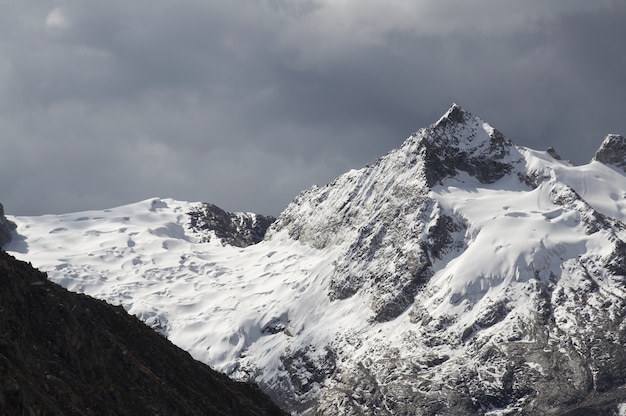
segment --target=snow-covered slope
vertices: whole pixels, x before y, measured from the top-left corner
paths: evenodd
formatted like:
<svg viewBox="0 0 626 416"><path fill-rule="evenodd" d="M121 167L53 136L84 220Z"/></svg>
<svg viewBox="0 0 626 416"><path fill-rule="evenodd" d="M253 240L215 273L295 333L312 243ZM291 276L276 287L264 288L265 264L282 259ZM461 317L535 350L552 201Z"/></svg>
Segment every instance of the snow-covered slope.
<svg viewBox="0 0 626 416"><path fill-rule="evenodd" d="M617 388L626 384L625 326L626 306L626 179L612 150L610 161L600 151L589 165L574 166L553 157L554 152L541 152L518 146L489 125L454 104L436 123L415 133L400 147L369 166L346 173L328 185L303 192L283 212L260 243L240 249L198 233L191 220L202 205L159 198L108 210L56 216L8 217L17 224L19 236L4 249L48 272L50 278L66 287L120 304L201 360L237 378L254 380L292 411L316 414L556 414L589 406L613 412L626 398L626 392ZM621 137L612 135L604 147L619 148Z"/></svg>

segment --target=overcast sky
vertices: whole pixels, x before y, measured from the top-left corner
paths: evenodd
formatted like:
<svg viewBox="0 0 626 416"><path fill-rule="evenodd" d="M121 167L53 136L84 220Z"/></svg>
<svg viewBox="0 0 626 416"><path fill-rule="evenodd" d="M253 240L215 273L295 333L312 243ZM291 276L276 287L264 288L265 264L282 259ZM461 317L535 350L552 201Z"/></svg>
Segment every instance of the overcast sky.
<svg viewBox="0 0 626 416"><path fill-rule="evenodd" d="M401 144L411 133L437 120L454 101L485 120L520 145L543 150L552 144L563 157L582 164L590 160L606 133L626 133L626 3L622 0L473 0L127 0L87 1L0 0L0 200L11 215L36 215L108 208L157 196L193 201L209 201L231 211L251 211L276 215L303 189L326 183L347 170L364 166Z"/></svg>

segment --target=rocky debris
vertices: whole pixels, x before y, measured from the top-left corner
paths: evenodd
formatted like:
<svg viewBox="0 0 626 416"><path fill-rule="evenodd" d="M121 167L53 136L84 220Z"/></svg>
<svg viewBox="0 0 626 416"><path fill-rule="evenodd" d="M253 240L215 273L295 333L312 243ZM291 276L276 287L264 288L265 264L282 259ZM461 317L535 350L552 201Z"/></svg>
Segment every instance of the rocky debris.
<svg viewBox="0 0 626 416"><path fill-rule="evenodd" d="M16 229L15 223L6 219L3 206L0 202L0 248L6 244L11 241L12 236L12 232Z"/></svg>
<svg viewBox="0 0 626 416"><path fill-rule="evenodd" d="M326 348L324 352L318 355L316 351L312 351L306 346L304 349L289 353L282 357L281 360L285 368L289 372L291 379L291 383L295 390L300 395L309 391L317 385L327 379L329 375L333 372L336 366L336 354L332 349Z"/></svg>
<svg viewBox="0 0 626 416"><path fill-rule="evenodd" d="M614 134L608 134L605 138L600 147L596 152L593 158L593 160L606 164L610 164L619 168L622 170L626 171L626 140L622 135Z"/></svg>
<svg viewBox="0 0 626 416"><path fill-rule="evenodd" d="M208 242L214 237L220 240L223 244L227 244L239 247L245 247L262 241L269 226L277 220L273 217L249 213L230 213L210 203L203 203L188 213L191 218L191 229L202 236L203 242Z"/></svg>
<svg viewBox="0 0 626 416"><path fill-rule="evenodd" d="M186 353L127 313L120 307L115 307L87 296L74 294L47 280L46 275L0 251L0 414L7 415L236 415L285 415L255 385L234 382L193 359Z"/></svg>

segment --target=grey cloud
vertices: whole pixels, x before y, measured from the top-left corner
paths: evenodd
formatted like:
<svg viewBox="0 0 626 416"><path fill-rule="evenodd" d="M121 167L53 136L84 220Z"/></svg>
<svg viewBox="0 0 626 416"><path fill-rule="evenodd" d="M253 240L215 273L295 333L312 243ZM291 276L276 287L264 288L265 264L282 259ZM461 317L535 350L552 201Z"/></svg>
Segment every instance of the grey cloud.
<svg viewBox="0 0 626 416"><path fill-rule="evenodd" d="M359 168L399 145L412 132L435 121L454 100L521 144L541 149L553 144L564 157L580 162L588 161L606 132L626 133L624 86L624 7L618 2L523 2L484 0L470 4L447 1L372 1L367 8L360 2L249 0L238 2L152 1L88 3L70 0L54 3L36 1L0 3L0 170L0 198L9 214L37 214L109 207L154 196L210 201L230 210L251 210L275 215L302 189L327 182L350 168ZM55 9L56 24L46 26L46 19Z"/></svg>

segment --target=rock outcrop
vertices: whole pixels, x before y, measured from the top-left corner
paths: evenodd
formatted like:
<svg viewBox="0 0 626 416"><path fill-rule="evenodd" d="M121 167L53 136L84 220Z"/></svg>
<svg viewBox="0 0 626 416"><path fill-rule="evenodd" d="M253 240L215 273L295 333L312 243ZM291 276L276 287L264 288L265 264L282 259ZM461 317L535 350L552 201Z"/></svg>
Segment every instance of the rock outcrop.
<svg viewBox="0 0 626 416"><path fill-rule="evenodd" d="M12 232L16 229L16 225L12 222L6 219L3 206L0 202L0 248L6 244L11 241L12 236Z"/></svg>
<svg viewBox="0 0 626 416"><path fill-rule="evenodd" d="M214 238L219 239L223 244L227 244L239 247L245 247L259 242L263 239L268 228L276 220L274 217L261 215L252 213L233 213L225 211L217 206L209 203L202 203L189 212L191 220L191 229L202 236L202 241L206 242Z"/></svg>
<svg viewBox="0 0 626 416"><path fill-rule="evenodd" d="M608 134L605 138L600 147L595 154L593 160L614 166L626 171L626 140L622 135L616 134Z"/></svg>

